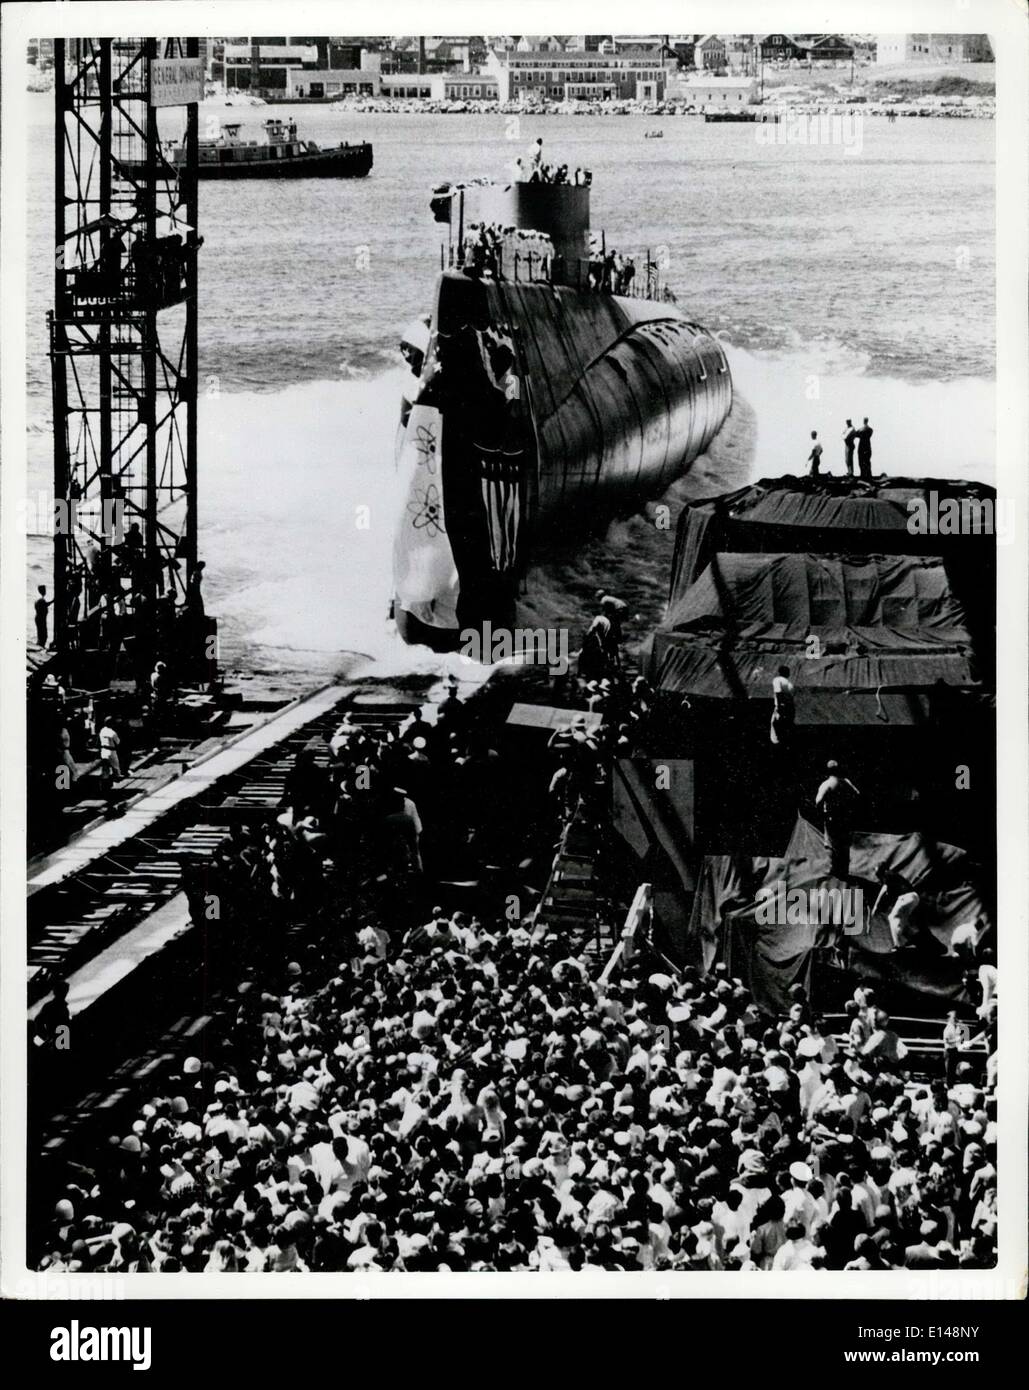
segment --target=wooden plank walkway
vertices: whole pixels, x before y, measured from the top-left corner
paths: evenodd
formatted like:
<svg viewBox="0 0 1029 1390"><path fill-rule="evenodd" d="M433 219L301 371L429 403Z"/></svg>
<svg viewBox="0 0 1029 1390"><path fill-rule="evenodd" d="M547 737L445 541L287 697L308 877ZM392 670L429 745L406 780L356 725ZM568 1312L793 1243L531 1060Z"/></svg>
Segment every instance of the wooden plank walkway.
<svg viewBox="0 0 1029 1390"><path fill-rule="evenodd" d="M141 923L94 956L66 977L69 985L68 1008L73 1019L135 970L141 963L183 932L190 929L190 919L185 894L179 892L159 908L148 915ZM33 1019L53 995L47 994L28 1009L28 1018Z"/></svg>
<svg viewBox="0 0 1029 1390"><path fill-rule="evenodd" d="M339 705L353 687L343 685L323 688L287 707L260 725L185 769L181 775L170 774L167 782L144 794L115 819L103 821L88 828L68 844L43 857L31 866L27 882L27 897L84 872L96 860L144 832L171 809L199 795L216 781L242 768L259 754L281 741L298 728Z"/></svg>
<svg viewBox="0 0 1029 1390"><path fill-rule="evenodd" d="M193 806L183 806L183 814L121 848L117 860L133 866L127 878L113 878L103 866L112 862L108 853L93 870L76 875L75 882L101 898L134 883L133 872L152 889L163 882L167 890L163 902L142 904L144 915L113 941L101 942L89 959L66 963L48 977L39 975L39 996L28 1011L33 1019L52 995L45 991L48 978L65 978L69 984L69 1009L74 1020L169 945L192 930L186 896L178 889L182 856L212 853L241 813L235 804L251 784L262 788L277 809L297 751L310 746L320 764L329 763L328 743L342 716L336 706L346 698L348 720L356 726L394 730L423 700L384 689L369 691L343 686L335 688L333 700L305 701L305 717L290 720L288 727L278 718L270 745L221 785L211 778ZM101 1073L81 1078L85 1092L65 1097L59 1113L47 1116L41 1125L41 1152L54 1154L78 1132L98 1122L116 1127L164 1077L174 1074L184 1055L198 1051L197 1035L216 1021L226 1001L217 993L205 1002L203 1015L185 1014L169 1026L159 1018L153 1019L156 1029L144 1040L145 1029L118 1060ZM251 819L266 820L270 808L251 804ZM49 906L53 895L57 901L64 891L37 900ZM196 817L184 825L183 816Z"/></svg>

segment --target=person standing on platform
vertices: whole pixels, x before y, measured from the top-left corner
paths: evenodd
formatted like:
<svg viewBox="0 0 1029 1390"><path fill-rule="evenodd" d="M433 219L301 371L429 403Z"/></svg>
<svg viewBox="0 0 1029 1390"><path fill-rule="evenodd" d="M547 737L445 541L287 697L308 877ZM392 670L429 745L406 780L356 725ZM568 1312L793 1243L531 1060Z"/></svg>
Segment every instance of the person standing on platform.
<svg viewBox="0 0 1029 1390"><path fill-rule="evenodd" d="M67 1039L70 1030L71 1016L68 1001L70 986L65 980L55 982L52 991L52 996L39 1012L32 1026L32 1040L37 1047L43 1047L53 1050L58 1050L58 1044L61 1038ZM67 1050L66 1043L59 1050ZM61 1029L66 1030L62 1035Z"/></svg>
<svg viewBox="0 0 1029 1390"><path fill-rule="evenodd" d="M855 445L858 438L858 432L853 425L852 420L847 419L843 439L845 450L845 467L848 477L854 477L854 461Z"/></svg>
<svg viewBox="0 0 1029 1390"><path fill-rule="evenodd" d="M965 1044L966 1038L965 1027L959 1022L956 1011L949 1011L943 1033L943 1042L945 1081L949 1089L955 1082L961 1051Z"/></svg>
<svg viewBox="0 0 1029 1390"><path fill-rule="evenodd" d="M118 751L120 744L120 739L117 733L109 721L105 721L99 733L100 759L104 776L111 783L119 780L123 777Z"/></svg>
<svg viewBox="0 0 1029 1390"><path fill-rule="evenodd" d="M795 723L795 692L793 684L789 678L789 668L782 664L772 682L772 691L774 704L771 722L770 737L773 745L786 746L791 741Z"/></svg>
<svg viewBox="0 0 1029 1390"><path fill-rule="evenodd" d="M613 645L611 633L612 626L610 618L602 611L594 617L584 637L578 658L577 673L581 680L586 681L603 679L610 674L612 663L611 657Z"/></svg>
<svg viewBox="0 0 1029 1390"><path fill-rule="evenodd" d="M849 877L850 840L854 808L860 794L855 785L841 772L838 762L830 759L826 765L827 776L819 786L815 799L815 807L821 809L823 821L823 843L830 856L830 874L846 881Z"/></svg>
<svg viewBox="0 0 1029 1390"><path fill-rule="evenodd" d="M623 623L629 606L625 601L605 591L598 590L597 594L600 610L608 619L610 624L610 638L612 659L615 665L620 664L620 650L624 635Z"/></svg>
<svg viewBox="0 0 1029 1390"><path fill-rule="evenodd" d="M197 561L190 571L187 587L186 600L186 606L191 615L197 618L203 617L205 612L202 591L203 574L205 569L205 562Z"/></svg>
<svg viewBox="0 0 1029 1390"><path fill-rule="evenodd" d="M995 955L990 947L981 952L978 980L982 995L980 1004L976 1011L978 1016L989 1022L998 986L998 975L995 962Z"/></svg>
<svg viewBox="0 0 1029 1390"><path fill-rule="evenodd" d="M859 472L862 479L871 480L872 474L871 466L872 454L871 442L873 430L869 423L868 418L864 416L862 428L857 433L857 456Z"/></svg>
<svg viewBox="0 0 1029 1390"><path fill-rule="evenodd" d="M812 448L808 458L808 462L810 466L810 478L818 478L820 475L820 469L821 459L823 451L822 446L818 441L817 431L811 431Z"/></svg>
<svg viewBox="0 0 1029 1390"><path fill-rule="evenodd" d="M66 769L70 780L69 785L78 780L79 774L78 767L71 750L72 744L70 731L66 726L62 726L59 733L58 740L59 753L58 758L58 766Z"/></svg>
<svg viewBox="0 0 1029 1390"><path fill-rule="evenodd" d="M529 163L529 182L535 182L540 181L542 177L542 154L543 142L541 136L530 145L528 153Z"/></svg>
<svg viewBox="0 0 1029 1390"><path fill-rule="evenodd" d="M34 617L36 632L36 642L40 648L45 650L48 644L48 612L53 601L46 599L46 586L40 584L37 589L38 596L34 604Z"/></svg>

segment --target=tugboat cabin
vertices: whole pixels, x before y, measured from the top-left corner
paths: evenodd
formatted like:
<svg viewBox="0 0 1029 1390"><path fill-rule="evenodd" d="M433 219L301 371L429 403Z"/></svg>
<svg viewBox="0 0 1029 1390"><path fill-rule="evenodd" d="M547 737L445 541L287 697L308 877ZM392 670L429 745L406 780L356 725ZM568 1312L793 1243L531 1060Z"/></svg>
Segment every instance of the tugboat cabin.
<svg viewBox="0 0 1029 1390"><path fill-rule="evenodd" d="M222 124L220 136L215 139L201 139L198 143L198 156L200 164L215 164L259 162L264 163L279 159L289 159L308 152L308 143L298 139L296 123L292 121L286 122L277 118L269 118L264 125L264 141L240 139L240 122L229 122ZM181 159L183 151L176 149L176 160Z"/></svg>

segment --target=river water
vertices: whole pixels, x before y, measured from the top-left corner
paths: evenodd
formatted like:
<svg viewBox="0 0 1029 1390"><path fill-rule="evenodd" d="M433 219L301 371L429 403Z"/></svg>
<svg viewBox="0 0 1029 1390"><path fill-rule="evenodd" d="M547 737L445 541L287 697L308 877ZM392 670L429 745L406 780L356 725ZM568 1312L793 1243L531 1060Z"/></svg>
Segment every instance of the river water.
<svg viewBox="0 0 1029 1390"><path fill-rule="evenodd" d="M433 222L426 203L433 183L505 174L512 158L542 134L547 158L593 170L592 223L617 248L660 254L681 306L726 343L736 394L732 416L709 452L671 492L675 502L803 467L810 429L820 430L829 466L839 471L843 418L869 416L874 427L876 471L993 479L995 459L994 124L989 121L867 118L846 145L763 143L755 125L708 125L696 118L522 117L516 131L503 116L360 115L326 107L273 108L322 145L342 139L372 141L376 166L366 180L200 186L200 530L209 610L219 615L223 662L312 676L346 668L345 652L362 651L398 670L418 659L399 645L387 626L394 442L402 369L395 345L402 325L430 306L443 228ZM529 576L525 617L577 627L600 583L626 595L640 614L637 635L661 616L674 536L641 517L613 526L606 539ZM28 282L29 495L50 486L51 424L45 316L52 294L52 100L44 94L29 97ZM202 127L220 118L242 119L254 135L268 109L202 107ZM29 536L29 594L48 574L48 541ZM645 141L643 130L657 126L665 138Z"/></svg>

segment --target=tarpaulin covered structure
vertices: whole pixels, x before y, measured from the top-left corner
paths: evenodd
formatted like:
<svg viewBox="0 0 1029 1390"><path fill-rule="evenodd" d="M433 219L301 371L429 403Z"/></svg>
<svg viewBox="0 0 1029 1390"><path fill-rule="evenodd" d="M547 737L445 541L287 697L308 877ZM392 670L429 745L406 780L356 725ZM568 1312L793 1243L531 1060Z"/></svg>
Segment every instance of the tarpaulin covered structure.
<svg viewBox="0 0 1029 1390"><path fill-rule="evenodd" d="M789 987L798 982L809 986L814 952L842 940L850 952L849 970L860 977L890 980L918 993L955 1001L964 998L963 963L946 954L956 927L983 919L989 931L989 914L975 880L975 867L962 849L926 840L921 834L854 833L851 844L851 878L847 886L830 877L829 857L819 830L799 816L788 847L781 859L722 854L703 858L688 933L686 957L708 968L720 958L745 980L760 1007L773 1013L787 1008ZM868 920L879 890L876 873L882 866L902 876L921 897L917 918L922 930L915 949L893 952L887 922L880 913ZM823 889L847 889L836 904Z"/></svg>
<svg viewBox="0 0 1029 1390"><path fill-rule="evenodd" d="M977 683L972 664L972 636L940 558L908 555L858 556L733 552L715 554L694 583L674 595L665 620L651 643L649 677L658 689L685 695L718 698L770 698L772 676L784 665L799 692L831 692L820 700L825 717L847 716L852 694L927 690L937 686L972 687ZM843 702L834 710L832 692Z"/></svg>
<svg viewBox="0 0 1029 1390"><path fill-rule="evenodd" d="M949 567L954 560L981 563L983 556L993 552L994 532L983 528L995 517L996 493L987 484L926 478L867 481L845 478L808 479L786 476L760 481L730 494L696 502L683 508L678 524L670 590L671 604L691 586L716 553L726 551L941 555Z"/></svg>

